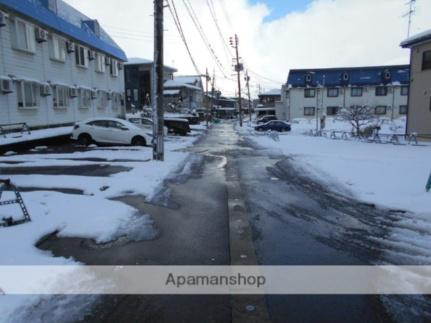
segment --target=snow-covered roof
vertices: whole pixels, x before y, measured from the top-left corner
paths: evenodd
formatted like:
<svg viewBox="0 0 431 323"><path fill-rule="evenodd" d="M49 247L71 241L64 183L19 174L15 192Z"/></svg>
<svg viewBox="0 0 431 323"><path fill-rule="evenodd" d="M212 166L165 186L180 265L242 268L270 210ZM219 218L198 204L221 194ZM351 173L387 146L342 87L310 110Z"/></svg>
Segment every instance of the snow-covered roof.
<svg viewBox="0 0 431 323"><path fill-rule="evenodd" d="M173 80L167 80L164 85L165 90L166 89L173 88L179 88L183 87L194 90L202 91L202 88L198 86L183 82L182 78L175 77Z"/></svg>
<svg viewBox="0 0 431 323"><path fill-rule="evenodd" d="M56 0L57 6L56 12L49 10L47 4L49 0L0 0L0 6L29 18L41 25L52 29L72 39L99 50L122 61L128 61L124 52L104 30L100 27L100 34L97 33L89 26L96 23L96 22L69 5L62 0ZM90 23L82 23L86 21Z"/></svg>
<svg viewBox="0 0 431 323"><path fill-rule="evenodd" d="M127 64L126 62L125 65L151 65L153 64L153 60L142 58L135 57L131 58L128 58ZM164 68L167 70L174 71L172 72L177 72L177 69L175 68L170 66L164 65Z"/></svg>
<svg viewBox="0 0 431 323"><path fill-rule="evenodd" d="M260 96L277 96L281 95L281 89L272 89L268 91L259 95Z"/></svg>
<svg viewBox="0 0 431 323"><path fill-rule="evenodd" d="M180 90L176 89L178 90L164 90L163 93L165 95L176 95L180 93Z"/></svg>
<svg viewBox="0 0 431 323"><path fill-rule="evenodd" d="M423 42L427 41L431 42L431 29L430 29L423 32L410 37L402 42L400 45L402 47L407 48L405 47L410 47L413 45Z"/></svg>

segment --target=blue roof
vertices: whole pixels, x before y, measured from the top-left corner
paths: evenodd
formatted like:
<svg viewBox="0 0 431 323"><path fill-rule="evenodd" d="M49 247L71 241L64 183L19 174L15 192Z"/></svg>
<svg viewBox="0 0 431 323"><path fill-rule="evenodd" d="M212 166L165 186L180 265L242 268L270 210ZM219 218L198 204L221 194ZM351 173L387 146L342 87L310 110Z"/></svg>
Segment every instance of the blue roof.
<svg viewBox="0 0 431 323"><path fill-rule="evenodd" d="M405 85L409 84L410 78L410 65L396 65L394 66L353 67L316 69L302 69L290 70L287 85L293 87L302 87L331 86L358 86L375 85L398 84Z"/></svg>
<svg viewBox="0 0 431 323"><path fill-rule="evenodd" d="M81 26L73 23L73 19L80 21L85 20L89 20L89 18L67 6L63 1L59 0L58 14L51 11L38 0L0 0L0 5L8 9L25 16L68 37L92 47L112 56L122 61L127 61L127 58L123 50L111 39L105 34L103 38L98 36L89 28L84 24ZM60 16L60 12L64 7L70 10L62 16ZM70 15L70 13L77 14L77 16Z"/></svg>

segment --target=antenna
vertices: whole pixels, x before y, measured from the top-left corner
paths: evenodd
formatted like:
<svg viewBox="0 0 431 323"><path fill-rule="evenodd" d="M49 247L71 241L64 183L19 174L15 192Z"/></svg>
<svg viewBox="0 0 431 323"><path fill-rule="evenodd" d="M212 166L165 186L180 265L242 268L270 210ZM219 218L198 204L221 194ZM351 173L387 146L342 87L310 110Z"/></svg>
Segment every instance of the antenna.
<svg viewBox="0 0 431 323"><path fill-rule="evenodd" d="M402 16L404 17L408 17L408 27L407 38L410 37L412 20L412 17L416 11L415 5L417 0L410 0L405 4L409 6L409 11Z"/></svg>

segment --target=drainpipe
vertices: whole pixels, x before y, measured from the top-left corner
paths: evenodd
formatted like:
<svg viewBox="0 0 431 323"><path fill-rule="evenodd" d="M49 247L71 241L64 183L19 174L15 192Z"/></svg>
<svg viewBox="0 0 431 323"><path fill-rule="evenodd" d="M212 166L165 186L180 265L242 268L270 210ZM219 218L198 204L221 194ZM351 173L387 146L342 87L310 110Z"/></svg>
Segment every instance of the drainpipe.
<svg viewBox="0 0 431 323"><path fill-rule="evenodd" d="M391 121L395 120L394 119L394 115L395 103L395 92L396 88L394 85L392 91L393 92L392 101L391 117Z"/></svg>

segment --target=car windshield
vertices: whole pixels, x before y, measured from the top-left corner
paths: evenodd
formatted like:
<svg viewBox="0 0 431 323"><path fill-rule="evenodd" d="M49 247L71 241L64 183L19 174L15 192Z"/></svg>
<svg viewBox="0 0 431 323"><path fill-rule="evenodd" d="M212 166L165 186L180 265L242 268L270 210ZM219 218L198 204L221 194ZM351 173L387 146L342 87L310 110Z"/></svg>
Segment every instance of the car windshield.
<svg viewBox="0 0 431 323"><path fill-rule="evenodd" d="M0 322L236 323L241 322L308 323L431 322L431 152L431 0L0 0Z"/></svg>

